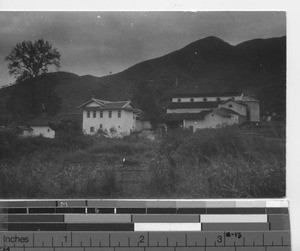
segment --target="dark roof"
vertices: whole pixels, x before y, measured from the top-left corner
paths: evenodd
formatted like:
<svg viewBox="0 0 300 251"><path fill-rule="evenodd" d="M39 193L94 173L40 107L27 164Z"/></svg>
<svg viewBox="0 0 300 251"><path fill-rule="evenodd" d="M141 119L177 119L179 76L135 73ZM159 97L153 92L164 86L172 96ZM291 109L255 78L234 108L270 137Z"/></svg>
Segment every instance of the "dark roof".
<svg viewBox="0 0 300 251"><path fill-rule="evenodd" d="M221 108L214 109L203 111L202 111L199 113L170 113L166 114L165 119L167 122L185 120L203 120L207 114L214 113L218 115L223 117L230 118L232 114L236 115L240 115L234 111L230 109L224 108L223 107Z"/></svg>
<svg viewBox="0 0 300 251"><path fill-rule="evenodd" d="M259 101L248 95L245 95L242 100L245 102L259 102Z"/></svg>
<svg viewBox="0 0 300 251"><path fill-rule="evenodd" d="M131 102L130 100L124 101L109 101L92 98L92 99L77 107L76 109L82 108L90 110L110 110L123 109L135 112L140 112L140 110L135 107ZM99 104L99 106L97 107L85 107L84 106L91 102L95 102Z"/></svg>
<svg viewBox="0 0 300 251"><path fill-rule="evenodd" d="M237 103L244 106L248 106L247 105L243 103L243 101L231 99L227 99L229 100L226 100L220 103L223 104L224 104L230 101Z"/></svg>
<svg viewBox="0 0 300 251"><path fill-rule="evenodd" d="M217 108L220 102L214 101L207 101L205 102L173 102L169 104L167 108L170 109L188 108L204 108L208 109Z"/></svg>
<svg viewBox="0 0 300 251"><path fill-rule="evenodd" d="M211 110L207 110L209 111L203 111L199 113L170 113L166 114L165 119L165 120L169 122L173 121L188 120L203 120L207 114L211 112Z"/></svg>
<svg viewBox="0 0 300 251"><path fill-rule="evenodd" d="M197 90L185 90L183 91L179 91L173 94L172 98L191 97L222 97L235 96L239 96L244 92L216 92L206 93L200 92Z"/></svg>
<svg viewBox="0 0 300 251"><path fill-rule="evenodd" d="M105 103L103 107L100 108L103 109L120 109L124 108L124 106L128 105L126 104L131 102L130 101L119 101L115 102Z"/></svg>
<svg viewBox="0 0 300 251"><path fill-rule="evenodd" d="M19 125L21 126L16 126L17 129L24 131L32 131L33 129L31 127L27 126Z"/></svg>
<svg viewBox="0 0 300 251"><path fill-rule="evenodd" d="M224 108L217 108L219 109L214 109L214 111L213 112L218 115L222 117L229 118L231 117L231 114L234 114L232 110Z"/></svg>

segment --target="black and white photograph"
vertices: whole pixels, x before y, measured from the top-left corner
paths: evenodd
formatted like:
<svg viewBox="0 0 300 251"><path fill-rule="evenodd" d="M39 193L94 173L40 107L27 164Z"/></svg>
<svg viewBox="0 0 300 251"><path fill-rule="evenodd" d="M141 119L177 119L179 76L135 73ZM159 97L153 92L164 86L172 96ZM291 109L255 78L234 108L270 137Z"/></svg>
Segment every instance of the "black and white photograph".
<svg viewBox="0 0 300 251"><path fill-rule="evenodd" d="M66 198L141 199L155 198L188 199L223 198L281 198L286 196L286 11L200 11L0 11L0 199Z"/></svg>

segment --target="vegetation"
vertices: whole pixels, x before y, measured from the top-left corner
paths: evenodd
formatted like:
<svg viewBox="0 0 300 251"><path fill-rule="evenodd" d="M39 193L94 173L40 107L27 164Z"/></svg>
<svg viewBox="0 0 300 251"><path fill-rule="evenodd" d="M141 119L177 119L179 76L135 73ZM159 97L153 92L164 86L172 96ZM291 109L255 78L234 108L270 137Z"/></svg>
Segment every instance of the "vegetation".
<svg viewBox="0 0 300 251"><path fill-rule="evenodd" d="M52 45L47 41L42 40L44 39L40 39L33 42L31 41L24 41L16 44L9 54L5 59L8 63L9 73L15 76L19 82L29 78L35 78L40 75L44 73L48 72L48 68L53 65L59 68L60 66L60 54L56 48L52 48Z"/></svg>
<svg viewBox="0 0 300 251"><path fill-rule="evenodd" d="M61 108L62 101L56 94L51 79L45 77L45 74L51 66L60 67L60 52L47 41L40 39L33 42L31 41L24 41L16 44L9 54L5 59L8 63L9 74L15 76L17 84L14 87L11 95L6 104L8 112L16 117L15 120L22 118L27 118L45 113L48 115L55 115Z"/></svg>
<svg viewBox="0 0 300 251"><path fill-rule="evenodd" d="M4 143L0 144L0 198L77 198L81 197L90 198L158 198L221 198L275 197L285 196L285 158L284 125L276 124L259 128L241 128L235 127L203 130L193 133L181 130L168 132L162 137L157 136L155 140L151 141L134 135L125 137L121 139L109 139L100 135L96 137L87 136L73 131L60 131L55 139L46 139L41 137L31 138L20 138L12 131L0 131L0 141Z"/></svg>
<svg viewBox="0 0 300 251"><path fill-rule="evenodd" d="M214 92L243 91L259 100L262 112L274 113L285 116L286 110L286 37L254 40L249 41L233 46L217 38L209 37L194 42L179 50L166 55L137 64L120 73L101 77L85 76L78 76L72 73L60 72L44 74L45 80L49 82L53 92L62 100L61 107L61 112L67 113L74 112L74 109L91 97L91 90L95 91L94 97L114 101L131 99L137 107L146 112L154 125L170 100L171 93L183 90L196 89L200 92ZM43 107L42 102L47 110L44 98L36 98L37 102L32 102L28 86L26 90L21 87L26 82L0 89L0 117L3 121L12 120L9 115L14 114L21 116L25 113L33 114L30 107ZM12 101L6 103L13 94ZM48 103L55 105L56 100ZM32 105L27 105L24 101L25 100ZM41 85L42 81L36 85Z"/></svg>

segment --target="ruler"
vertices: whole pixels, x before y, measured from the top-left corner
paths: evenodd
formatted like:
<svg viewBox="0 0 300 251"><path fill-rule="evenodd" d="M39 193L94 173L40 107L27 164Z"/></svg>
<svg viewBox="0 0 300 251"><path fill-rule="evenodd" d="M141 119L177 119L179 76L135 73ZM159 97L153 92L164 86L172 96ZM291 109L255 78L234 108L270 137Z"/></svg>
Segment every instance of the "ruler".
<svg viewBox="0 0 300 251"><path fill-rule="evenodd" d="M29 251L38 250L45 251L62 250L74 250L125 251L129 250L144 251L197 251L282 251L291 250L290 226L287 200L185 200L49 200L8 200L0 202L0 250L18 251L23 250Z"/></svg>

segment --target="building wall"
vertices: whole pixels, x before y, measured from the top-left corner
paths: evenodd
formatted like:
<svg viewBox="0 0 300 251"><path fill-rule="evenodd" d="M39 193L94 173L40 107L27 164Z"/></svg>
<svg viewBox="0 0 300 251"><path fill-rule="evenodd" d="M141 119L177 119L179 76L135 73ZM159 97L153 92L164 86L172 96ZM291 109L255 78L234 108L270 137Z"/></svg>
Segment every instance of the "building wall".
<svg viewBox="0 0 300 251"><path fill-rule="evenodd" d="M219 104L219 108L222 107L230 109L240 114L241 115L246 116L247 114L247 107L244 105L239 104L233 101L229 101L223 104Z"/></svg>
<svg viewBox="0 0 300 251"><path fill-rule="evenodd" d="M183 98L172 98L172 102L202 102L204 101L204 98L206 98L206 101L218 101L217 97L181 97ZM242 100L242 95L238 96L220 96L220 101L224 101L233 98L236 100ZM194 99L194 101L191 101L191 99ZM180 101L178 100L180 99Z"/></svg>
<svg viewBox="0 0 300 251"><path fill-rule="evenodd" d="M101 128L100 125L102 125L102 130L106 130L109 135L111 127L116 129L116 134L130 134L130 130L135 130L136 122L136 115L131 111L121 110L121 116L119 119L118 114L118 110L111 110L112 114L111 118L109 118L109 111L107 110L103 110L103 116L104 117L100 118L100 110L96 111L96 115L95 119L93 116L93 112L91 110L89 119L87 116L88 111L87 110L83 110L83 132L86 134L94 134ZM94 130L95 131L91 132L90 128L94 126Z"/></svg>
<svg viewBox="0 0 300 251"><path fill-rule="evenodd" d="M55 131L53 130L48 126L30 126L33 130L31 134L33 136L42 136L48 138L55 138Z"/></svg>
<svg viewBox="0 0 300 251"><path fill-rule="evenodd" d="M251 101L244 101L244 102L247 106L247 108L249 112L249 121L254 122L259 122L260 120L260 107L259 102Z"/></svg>
<svg viewBox="0 0 300 251"><path fill-rule="evenodd" d="M177 109L167 109L167 113L198 113L202 111L209 110L211 110L211 108L181 108Z"/></svg>
<svg viewBox="0 0 300 251"><path fill-rule="evenodd" d="M149 130L152 128L150 121L146 121L136 120L136 131Z"/></svg>
<svg viewBox="0 0 300 251"><path fill-rule="evenodd" d="M136 120L137 114L133 113L132 111L128 111L124 110L123 112L122 110L122 117L123 122L120 129L122 133L126 133L124 134L129 135L131 132L136 130ZM124 113L124 117L123 115ZM119 132L119 129L118 130Z"/></svg>
<svg viewBox="0 0 300 251"><path fill-rule="evenodd" d="M199 121L191 120L185 120L184 122L184 126L187 130L188 129L191 127L193 127L193 132L194 132L198 129L211 128L215 128L220 126L238 124L239 122L239 116L237 115L232 115L232 117L230 118L225 118L218 115L214 113L209 113L211 114L206 115L204 120L197 120Z"/></svg>
<svg viewBox="0 0 300 251"><path fill-rule="evenodd" d="M32 131L27 130L23 130L21 134L20 135L24 137L27 137L32 136Z"/></svg>

